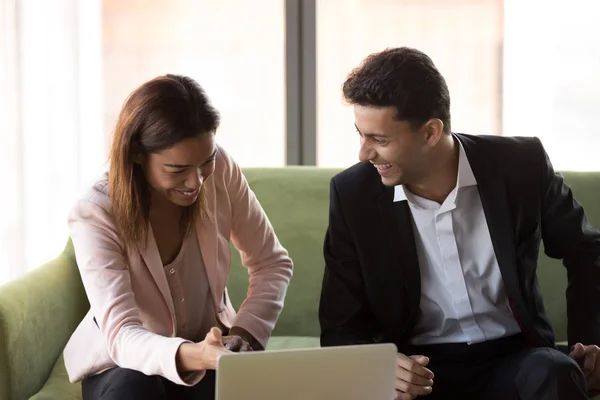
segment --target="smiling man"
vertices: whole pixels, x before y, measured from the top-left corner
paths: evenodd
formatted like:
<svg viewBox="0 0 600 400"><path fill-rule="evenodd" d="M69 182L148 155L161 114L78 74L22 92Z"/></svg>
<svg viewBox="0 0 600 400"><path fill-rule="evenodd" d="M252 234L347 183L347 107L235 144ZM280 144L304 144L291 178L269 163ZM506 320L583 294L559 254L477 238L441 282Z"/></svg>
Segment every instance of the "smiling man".
<svg viewBox="0 0 600 400"><path fill-rule="evenodd" d="M517 138L455 134L450 129L450 95L444 79L428 56L412 48L393 48L370 56L350 74L343 86L344 97L354 108L355 126L361 141L360 162L332 178L329 221L324 247L326 266L320 303L321 341L322 346L391 342L398 346L396 392L397 400L425 396L429 399L588 399L588 391L599 389L600 367L600 302L587 300L600 297L600 233L591 227L582 208L560 175L556 174L540 141L536 138ZM555 349L553 331L544 313L536 278L537 258L541 239L549 256L563 260L568 272L569 341L573 347L570 356Z"/></svg>

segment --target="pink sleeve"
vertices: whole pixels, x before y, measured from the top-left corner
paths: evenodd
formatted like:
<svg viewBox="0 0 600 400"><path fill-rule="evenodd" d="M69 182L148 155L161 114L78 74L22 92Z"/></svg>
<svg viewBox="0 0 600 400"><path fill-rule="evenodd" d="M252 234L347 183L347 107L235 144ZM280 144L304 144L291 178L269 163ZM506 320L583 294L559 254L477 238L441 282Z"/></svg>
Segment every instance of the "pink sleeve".
<svg viewBox="0 0 600 400"><path fill-rule="evenodd" d="M247 330L261 345L265 347L284 304L284 300L290 280L292 276L293 264L286 250L280 243L267 217L255 195L249 187L247 181L238 165L225 154L229 170L225 177L232 208L232 241L240 252L243 265L248 268L250 277L247 297L241 305L236 318L233 324Z"/></svg>

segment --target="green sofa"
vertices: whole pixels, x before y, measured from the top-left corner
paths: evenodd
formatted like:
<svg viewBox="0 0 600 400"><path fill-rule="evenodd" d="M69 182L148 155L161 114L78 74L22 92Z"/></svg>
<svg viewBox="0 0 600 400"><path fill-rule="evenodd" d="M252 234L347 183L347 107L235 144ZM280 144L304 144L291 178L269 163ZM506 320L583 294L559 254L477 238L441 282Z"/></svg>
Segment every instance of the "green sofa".
<svg viewBox="0 0 600 400"><path fill-rule="evenodd" d="M62 357L62 350L72 332L89 307L80 280L71 244L69 242L61 255L18 279L0 287L0 400L20 400L30 398L36 400L57 400L80 399L80 385L68 383ZM295 271L282 314L267 349L318 346L319 327L317 317L318 300L323 270L322 243L326 227L329 196L329 180L337 170L308 167L288 167L276 169L249 168L244 170L249 182L267 213L279 237L295 262ZM552 321L559 341L566 341L565 272L559 262L541 256L539 273L547 311ZM600 172L590 173L564 173L567 182L571 185L577 198L586 208L590 219L596 227L600 227ZM246 293L247 283L246 270L241 267L237 252L233 251L232 271L228 285L232 301L238 306Z"/></svg>

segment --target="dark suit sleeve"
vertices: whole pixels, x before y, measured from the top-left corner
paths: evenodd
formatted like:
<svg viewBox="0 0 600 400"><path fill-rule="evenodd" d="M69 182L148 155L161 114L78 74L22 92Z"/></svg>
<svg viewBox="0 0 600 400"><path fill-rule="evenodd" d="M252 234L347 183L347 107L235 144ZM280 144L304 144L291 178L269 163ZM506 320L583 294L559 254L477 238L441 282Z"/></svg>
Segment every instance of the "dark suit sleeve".
<svg viewBox="0 0 600 400"><path fill-rule="evenodd" d="M340 205L334 177L330 185L330 200L329 223L325 238L324 249L325 268L319 310L319 317L321 328L321 346L331 346L373 343L373 322L368 307L364 284L358 257L354 243L345 221Z"/></svg>
<svg viewBox="0 0 600 400"><path fill-rule="evenodd" d="M541 221L545 253L551 258L562 259L568 275L567 300L568 332L569 347L578 342L587 345L593 344L600 345L600 278L600 233L592 227L588 221L583 207L574 198L571 189L564 183L563 178L560 174L556 174L548 157L542 145L538 140L543 159Z"/></svg>

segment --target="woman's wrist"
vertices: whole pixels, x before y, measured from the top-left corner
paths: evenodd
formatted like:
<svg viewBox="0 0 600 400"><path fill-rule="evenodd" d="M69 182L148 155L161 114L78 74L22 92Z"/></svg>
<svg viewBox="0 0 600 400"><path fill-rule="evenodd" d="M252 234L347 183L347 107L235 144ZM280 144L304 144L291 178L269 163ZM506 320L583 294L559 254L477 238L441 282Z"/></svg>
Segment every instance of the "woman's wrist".
<svg viewBox="0 0 600 400"><path fill-rule="evenodd" d="M194 343L185 342L180 345L176 354L176 363L177 369L180 373L191 372L206 369L202 359L198 345Z"/></svg>

